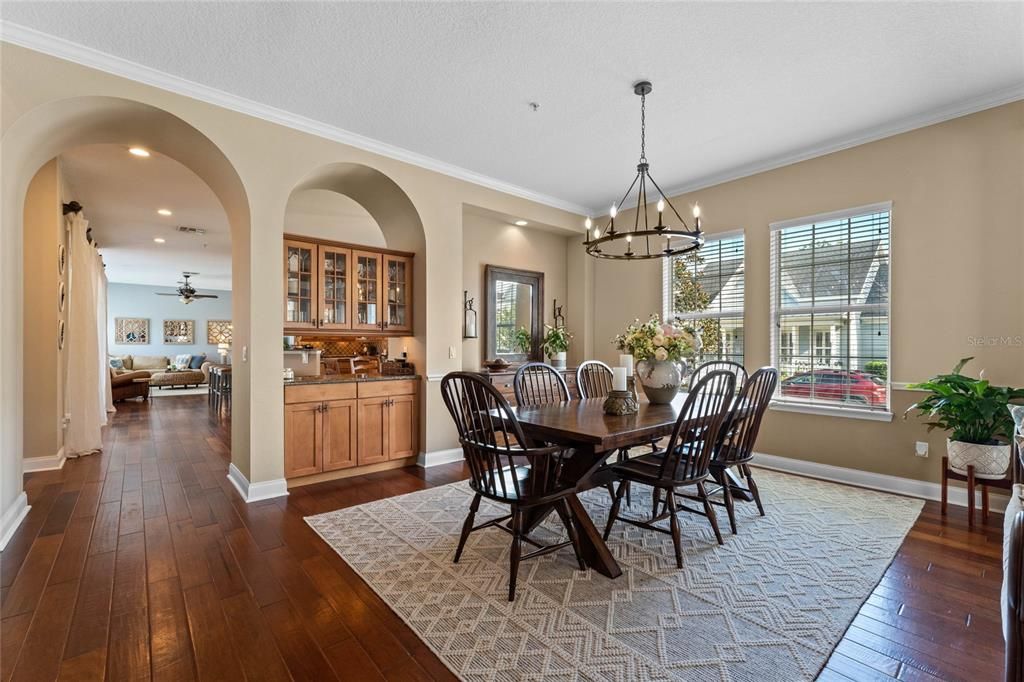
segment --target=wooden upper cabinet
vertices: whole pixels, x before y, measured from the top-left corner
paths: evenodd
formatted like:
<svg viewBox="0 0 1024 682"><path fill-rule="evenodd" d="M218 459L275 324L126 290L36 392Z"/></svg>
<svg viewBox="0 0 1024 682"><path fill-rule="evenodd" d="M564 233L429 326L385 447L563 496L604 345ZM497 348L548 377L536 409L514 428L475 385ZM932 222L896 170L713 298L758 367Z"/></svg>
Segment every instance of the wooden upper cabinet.
<svg viewBox="0 0 1024 682"><path fill-rule="evenodd" d="M352 250L323 245L319 245L319 270L319 329L338 330L351 329L352 293Z"/></svg>
<svg viewBox="0 0 1024 682"><path fill-rule="evenodd" d="M284 240L284 278L285 290L284 325L286 329L313 329L317 328L318 282L317 272L318 266L318 250L316 244L292 240Z"/></svg>
<svg viewBox="0 0 1024 682"><path fill-rule="evenodd" d="M384 254L384 289L383 293L385 298L384 313L384 330L392 332L412 332L412 308L413 302L410 296L411 292L412 270L412 259L408 257Z"/></svg>
<svg viewBox="0 0 1024 682"><path fill-rule="evenodd" d="M284 328L287 333L313 329L330 334L346 334L361 335L371 331L383 335L411 335L413 328L412 317L413 295L413 255L380 251L310 238L288 236L284 241L285 296Z"/></svg>
<svg viewBox="0 0 1024 682"><path fill-rule="evenodd" d="M353 250L352 254L354 265L355 284L353 301L354 305L352 328L356 330L383 331L382 286L383 281L382 276L383 266L381 253Z"/></svg>

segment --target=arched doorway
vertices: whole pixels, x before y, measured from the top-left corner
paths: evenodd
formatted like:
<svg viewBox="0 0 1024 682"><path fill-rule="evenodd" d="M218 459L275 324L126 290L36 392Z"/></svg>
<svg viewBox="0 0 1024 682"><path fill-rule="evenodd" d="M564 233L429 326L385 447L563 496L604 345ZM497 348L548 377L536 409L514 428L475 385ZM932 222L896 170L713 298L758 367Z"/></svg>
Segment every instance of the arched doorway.
<svg viewBox="0 0 1024 682"><path fill-rule="evenodd" d="M239 292L249 292L250 213L248 199L241 179L226 156L206 135L175 115L158 108L130 100L110 97L80 97L48 103L32 110L13 123L3 138L0 253L0 405L0 501L6 530L17 524L7 516L23 514L24 498L22 491L23 411L21 400L24 379L21 361L23 350L23 208L29 183L43 165L66 150L83 145L98 144L139 145L174 159L191 170L208 185L224 208L231 228L232 254L232 290ZM233 387L232 460L248 470L249 430L249 364L237 363ZM250 323L249 303L245 294L233 298L232 314L235 349L243 348L249 343Z"/></svg>
<svg viewBox="0 0 1024 682"><path fill-rule="evenodd" d="M288 206L293 208L299 202L316 193L329 192L344 196L356 203L368 215L366 220L354 218L350 222L352 229L327 232L321 230L307 236L330 239L341 242L378 246L415 254L417 265L414 269L413 336L404 338L401 348L392 348L393 352L407 351L410 360L422 369L426 367L426 240L422 221L418 211L405 191L390 177L378 170L363 164L345 162L325 165L311 172L295 185L289 197ZM287 220L291 209L286 207L285 232L292 232ZM420 443L425 442L423 430L425 420L420 421Z"/></svg>

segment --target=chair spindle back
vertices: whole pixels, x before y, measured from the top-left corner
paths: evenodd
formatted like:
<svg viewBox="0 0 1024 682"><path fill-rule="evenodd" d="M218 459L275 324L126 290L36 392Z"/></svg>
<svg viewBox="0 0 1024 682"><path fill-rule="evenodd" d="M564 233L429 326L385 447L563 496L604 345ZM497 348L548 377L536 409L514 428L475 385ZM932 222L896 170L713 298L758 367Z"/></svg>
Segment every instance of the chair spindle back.
<svg viewBox="0 0 1024 682"><path fill-rule="evenodd" d="M513 410L505 399L491 383L480 375L468 372L453 372L446 375L441 382L442 397L455 423L471 475L470 482L473 489L493 499L522 501L531 496L543 494L553 489L558 482L564 453L556 447L532 448L526 447L527 440ZM544 460L541 466L531 466L529 478L521 478L516 471L526 459L532 465L539 458Z"/></svg>
<svg viewBox="0 0 1024 682"><path fill-rule="evenodd" d="M560 372L553 367L541 362L531 362L523 365L515 372L513 383L514 392L518 406L529 406L563 402L571 399L567 385Z"/></svg>
<svg viewBox="0 0 1024 682"><path fill-rule="evenodd" d="M771 367L763 367L756 371L746 382L739 393L734 414L722 428L719 440L721 444L715 454L716 461L730 465L736 464L750 460L763 418L777 386L779 375L778 369Z"/></svg>
<svg viewBox="0 0 1024 682"><path fill-rule="evenodd" d="M721 427L728 418L735 392L736 376L731 371L721 370L706 374L689 392L675 424L659 472L659 478L665 480L688 481L705 478L709 473L710 460L715 451Z"/></svg>
<svg viewBox="0 0 1024 682"><path fill-rule="evenodd" d="M739 389L745 384L748 379L748 375L744 367L740 364L735 362L722 360L708 361L696 368L690 378L690 390L692 390L701 379L708 374L715 371L728 371L733 373L736 377L736 388Z"/></svg>
<svg viewBox="0 0 1024 682"><path fill-rule="evenodd" d="M595 360L583 362L578 368L576 374L577 388L581 399L604 397L611 393L613 374L611 368L603 362Z"/></svg>

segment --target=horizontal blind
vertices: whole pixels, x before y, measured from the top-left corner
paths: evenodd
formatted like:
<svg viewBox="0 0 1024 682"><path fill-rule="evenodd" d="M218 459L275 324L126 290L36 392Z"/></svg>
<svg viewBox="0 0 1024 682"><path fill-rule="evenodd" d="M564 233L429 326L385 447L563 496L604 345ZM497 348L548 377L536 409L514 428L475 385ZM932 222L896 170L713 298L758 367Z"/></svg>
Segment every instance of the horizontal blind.
<svg viewBox="0 0 1024 682"><path fill-rule="evenodd" d="M666 288L670 290L669 306L673 317L699 329L704 343L700 361L724 359L742 364L744 359L744 299L745 293L744 236L740 234L707 240L702 248L695 252L673 257Z"/></svg>
<svg viewBox="0 0 1024 682"><path fill-rule="evenodd" d="M781 373L778 399L887 411L889 404L889 339L890 209L885 204L789 223L780 227L773 225L771 249L772 358Z"/></svg>

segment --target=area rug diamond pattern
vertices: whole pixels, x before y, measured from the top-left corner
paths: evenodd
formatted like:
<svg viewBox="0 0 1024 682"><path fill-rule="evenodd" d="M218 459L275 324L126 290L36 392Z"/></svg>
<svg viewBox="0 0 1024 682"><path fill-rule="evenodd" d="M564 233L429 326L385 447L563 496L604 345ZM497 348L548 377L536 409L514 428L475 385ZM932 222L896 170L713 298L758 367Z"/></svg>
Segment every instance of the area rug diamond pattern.
<svg viewBox="0 0 1024 682"><path fill-rule="evenodd" d="M753 504L738 504L739 533L718 546L705 519L683 513L684 569L676 569L670 536L617 523L608 543L624 573L614 581L592 571L578 571L570 548L521 564L516 602L507 603L509 535L491 528L472 534L459 565L451 560L472 493L465 481L310 517L306 521L331 545L462 680L813 680L891 560L922 508L922 501L762 470L756 471L768 516L759 517ZM581 496L598 527L603 528L610 502L607 493L599 488ZM649 510L651 491L634 485L632 507L624 510L638 516ZM534 535L541 541L554 540L562 531L556 520L548 520ZM477 521L505 514L505 508L483 501ZM722 509L719 520L727 533L727 520Z"/></svg>

